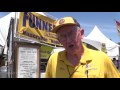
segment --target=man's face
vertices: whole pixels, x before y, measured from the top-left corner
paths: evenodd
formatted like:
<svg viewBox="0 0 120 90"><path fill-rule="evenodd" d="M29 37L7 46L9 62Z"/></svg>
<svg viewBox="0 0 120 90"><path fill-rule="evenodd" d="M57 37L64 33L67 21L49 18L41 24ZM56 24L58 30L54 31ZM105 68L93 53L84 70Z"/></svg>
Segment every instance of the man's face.
<svg viewBox="0 0 120 90"><path fill-rule="evenodd" d="M71 25L73 26L69 25L67 26L61 27L58 31L58 33L57 31L59 41L62 43L67 52L72 54L77 53L77 52L81 47L81 39L82 39L84 34L84 30L79 30L81 29L76 26L75 26Z"/></svg>

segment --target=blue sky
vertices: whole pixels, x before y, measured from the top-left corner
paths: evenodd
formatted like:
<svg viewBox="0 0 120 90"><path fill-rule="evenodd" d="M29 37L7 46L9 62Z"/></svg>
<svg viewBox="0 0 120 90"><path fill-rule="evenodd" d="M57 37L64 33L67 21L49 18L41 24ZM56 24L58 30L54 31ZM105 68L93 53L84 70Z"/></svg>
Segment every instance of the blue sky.
<svg viewBox="0 0 120 90"><path fill-rule="evenodd" d="M116 28L116 24L114 20L115 19L119 21L120 21L120 12L46 12L49 14L57 18L59 18L67 16L71 16L77 19L79 23L80 23L82 28L84 28L85 32L85 36L86 36L91 32L95 25L97 25L99 29L100 29L103 34L113 41L117 43L118 42L120 42L120 36L119 38L118 33ZM9 13L10 12L0 12L0 18Z"/></svg>
<svg viewBox="0 0 120 90"><path fill-rule="evenodd" d="M81 24L82 28L84 28L85 32L85 36L87 36L93 29L96 24L98 27L104 35L113 41L117 43L118 42L120 42L120 36L119 38L118 33L116 28L116 24L114 19L118 20L119 22L120 20L120 12L52 12L48 13L50 14L57 17L58 18L60 18L66 16L71 16L77 19L80 24ZM95 38L97 38L96 36Z"/></svg>

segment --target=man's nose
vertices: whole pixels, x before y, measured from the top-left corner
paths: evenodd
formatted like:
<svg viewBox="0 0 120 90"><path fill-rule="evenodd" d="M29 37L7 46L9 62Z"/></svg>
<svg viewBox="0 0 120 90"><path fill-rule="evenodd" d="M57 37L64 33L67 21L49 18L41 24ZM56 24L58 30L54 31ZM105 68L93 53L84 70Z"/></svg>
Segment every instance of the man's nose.
<svg viewBox="0 0 120 90"><path fill-rule="evenodd" d="M72 38L71 40L70 35L67 35L66 38L67 42L71 42Z"/></svg>

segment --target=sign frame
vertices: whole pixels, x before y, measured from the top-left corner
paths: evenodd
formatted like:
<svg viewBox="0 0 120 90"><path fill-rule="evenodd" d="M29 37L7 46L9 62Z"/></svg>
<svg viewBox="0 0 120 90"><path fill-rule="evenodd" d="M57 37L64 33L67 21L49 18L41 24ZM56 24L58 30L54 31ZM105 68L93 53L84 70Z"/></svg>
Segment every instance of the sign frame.
<svg viewBox="0 0 120 90"><path fill-rule="evenodd" d="M40 78L41 75L40 74L41 71L40 71L40 45L39 46L34 44L30 44L30 43L16 43L16 64L15 64L15 68L16 68L16 75L15 76L16 78ZM23 58L24 56L22 57L22 55L21 54L23 53L20 53L20 49L21 49L21 51L23 50L21 48L25 49L25 48L30 48L30 49L33 49L34 51L36 51L37 56L35 56L34 52L33 52L33 55L31 54L33 57L36 57L37 59L35 65L33 64L34 66L36 66L35 70L36 70L36 74L35 74L36 77L19 77L19 73L21 73L19 70L21 69L18 66L20 66L20 62L19 62L21 58ZM28 53L26 55L30 55ZM31 60L33 59L34 60L34 58L32 58ZM27 50L25 52L27 52ZM25 61L25 60L22 60ZM33 62L33 61L30 61ZM20 56L21 55L21 57ZM26 72L26 73L28 73ZM29 50L28 50L29 51ZM28 57L29 58L29 57ZM31 64L32 65L32 64ZM24 65L23 65L24 66ZM27 67L27 66L26 66ZM34 70L34 69L33 69ZM31 70L30 70L31 71ZM30 73L30 72L29 73Z"/></svg>

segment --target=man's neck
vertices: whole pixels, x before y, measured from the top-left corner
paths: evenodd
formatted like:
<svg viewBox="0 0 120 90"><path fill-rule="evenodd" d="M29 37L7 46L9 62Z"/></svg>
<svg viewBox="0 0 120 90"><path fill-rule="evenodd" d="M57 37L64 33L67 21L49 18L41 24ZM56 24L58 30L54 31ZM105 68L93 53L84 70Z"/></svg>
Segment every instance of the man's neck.
<svg viewBox="0 0 120 90"><path fill-rule="evenodd" d="M70 62L73 66L77 66L78 65L81 58L83 56L84 50L82 50L74 54L71 54L67 53L67 57Z"/></svg>

